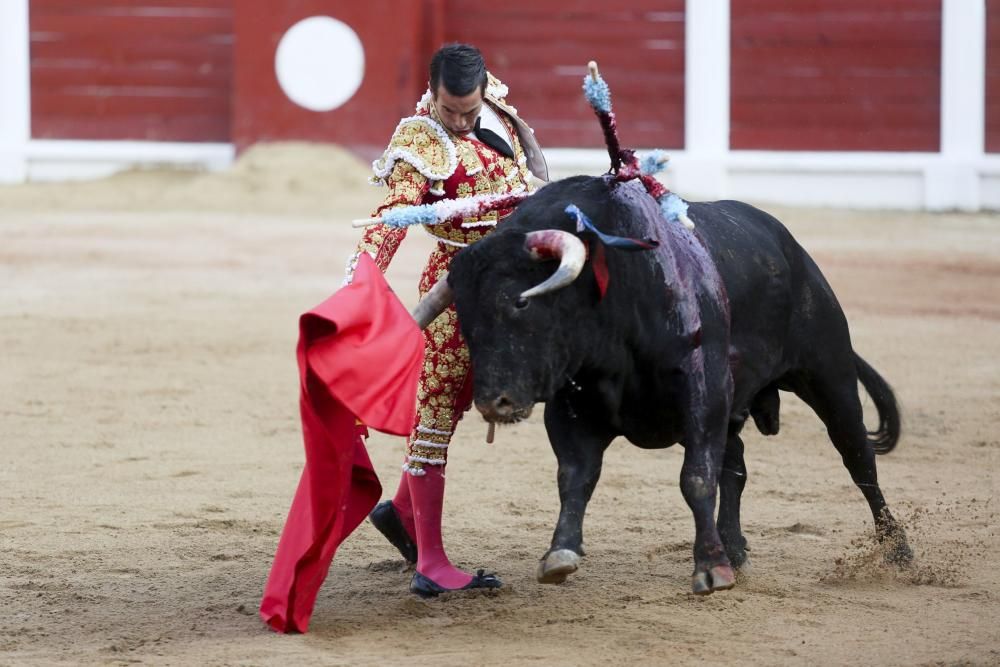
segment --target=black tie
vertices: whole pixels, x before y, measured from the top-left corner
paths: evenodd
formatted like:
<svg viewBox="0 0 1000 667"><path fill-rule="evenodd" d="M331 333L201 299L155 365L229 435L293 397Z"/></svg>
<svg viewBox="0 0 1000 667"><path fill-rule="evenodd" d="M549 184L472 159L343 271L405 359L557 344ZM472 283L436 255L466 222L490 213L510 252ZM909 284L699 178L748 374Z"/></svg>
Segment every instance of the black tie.
<svg viewBox="0 0 1000 667"><path fill-rule="evenodd" d="M477 118L474 130L476 136L481 142L490 147L499 153L511 159L514 159L514 152L507 142L494 132L486 128L481 128L481 118Z"/></svg>

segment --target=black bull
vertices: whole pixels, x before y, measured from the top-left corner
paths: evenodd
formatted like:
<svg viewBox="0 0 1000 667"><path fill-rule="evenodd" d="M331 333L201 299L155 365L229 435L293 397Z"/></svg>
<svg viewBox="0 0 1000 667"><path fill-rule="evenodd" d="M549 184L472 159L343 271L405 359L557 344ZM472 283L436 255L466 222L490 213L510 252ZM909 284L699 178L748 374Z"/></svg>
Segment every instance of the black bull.
<svg viewBox="0 0 1000 667"><path fill-rule="evenodd" d="M654 201L634 182L622 184L607 177L574 177L548 185L519 206L494 234L455 256L448 279L472 360L476 406L490 422L512 422L527 417L535 402L545 402L545 425L557 460L561 509L550 547L538 570L539 581L558 584L577 568L582 551L582 526L585 510L600 475L604 451L619 434L641 448L662 448L680 442L685 449L679 487L695 518L693 591L702 594L734 585L733 569L746 563L746 542L740 526L740 499L747 477L740 431L750 415L764 434L778 433L778 389L794 392L818 414L853 480L869 503L879 537L893 542L889 557L902 564L912 557L903 532L890 513L877 482L875 454L892 450L899 436L899 415L891 388L852 348L847 322L838 301L814 262L777 219L742 202L691 203L689 213L701 243L678 224L664 221ZM574 231L574 221L564 210L572 202L605 234L659 240L659 249L634 253L606 248L607 290L602 296L592 267L596 240L590 240L591 257L573 282L558 290L525 299L521 293L549 278L559 260L534 257L525 249L526 233L539 230ZM876 404L880 425L875 433L866 432L858 389L859 379Z"/></svg>

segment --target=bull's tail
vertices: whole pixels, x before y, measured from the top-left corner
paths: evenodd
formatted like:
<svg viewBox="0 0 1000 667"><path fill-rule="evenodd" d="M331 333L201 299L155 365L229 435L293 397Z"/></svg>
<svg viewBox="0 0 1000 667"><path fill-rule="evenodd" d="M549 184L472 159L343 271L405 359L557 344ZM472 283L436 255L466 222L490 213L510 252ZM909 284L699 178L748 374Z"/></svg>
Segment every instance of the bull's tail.
<svg viewBox="0 0 1000 667"><path fill-rule="evenodd" d="M859 379L876 406L879 419L879 424L877 430L868 432L868 440L876 454L887 454L895 448L899 439L901 428L900 414L894 393L886 381L865 360L855 353L855 364Z"/></svg>

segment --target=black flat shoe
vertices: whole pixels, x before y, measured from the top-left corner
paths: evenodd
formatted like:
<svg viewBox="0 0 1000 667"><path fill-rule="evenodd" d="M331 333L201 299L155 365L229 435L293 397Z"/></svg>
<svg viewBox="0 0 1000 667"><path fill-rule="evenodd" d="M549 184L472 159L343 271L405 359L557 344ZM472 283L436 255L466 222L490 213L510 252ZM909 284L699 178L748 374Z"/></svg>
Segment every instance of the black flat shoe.
<svg viewBox="0 0 1000 667"><path fill-rule="evenodd" d="M423 598L431 598L452 590L497 589L502 587L502 581L494 573L486 574L480 568L468 584L459 589L447 589L442 587L418 572L415 572L410 584L410 592L414 593Z"/></svg>
<svg viewBox="0 0 1000 667"><path fill-rule="evenodd" d="M396 547L402 556L410 565L417 562L418 552L417 548L406 531L390 499L378 504L367 517L378 531L382 533L391 544Z"/></svg>

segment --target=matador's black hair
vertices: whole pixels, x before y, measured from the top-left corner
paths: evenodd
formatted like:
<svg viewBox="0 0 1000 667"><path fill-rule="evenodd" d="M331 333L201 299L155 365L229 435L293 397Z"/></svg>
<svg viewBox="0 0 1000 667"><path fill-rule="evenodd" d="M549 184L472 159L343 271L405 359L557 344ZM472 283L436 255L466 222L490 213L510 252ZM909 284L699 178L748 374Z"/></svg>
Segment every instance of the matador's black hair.
<svg viewBox="0 0 1000 667"><path fill-rule="evenodd" d="M453 96L462 97L471 94L478 86L484 95L487 82L487 72L484 59L480 51L475 47L467 44L453 43L444 46L435 53L430 64L430 89L436 94L439 84L443 83L445 90Z"/></svg>

